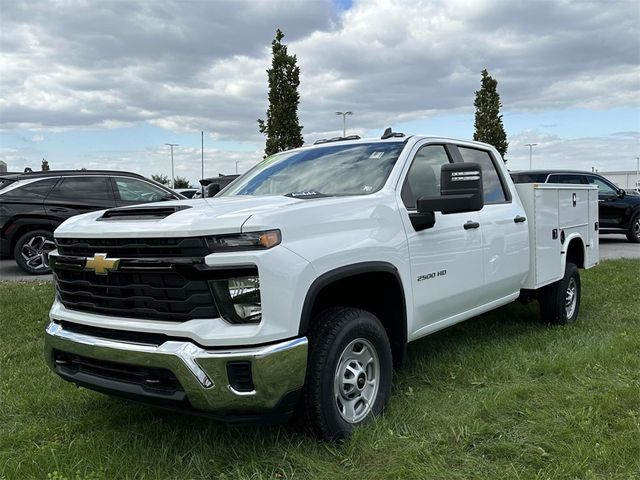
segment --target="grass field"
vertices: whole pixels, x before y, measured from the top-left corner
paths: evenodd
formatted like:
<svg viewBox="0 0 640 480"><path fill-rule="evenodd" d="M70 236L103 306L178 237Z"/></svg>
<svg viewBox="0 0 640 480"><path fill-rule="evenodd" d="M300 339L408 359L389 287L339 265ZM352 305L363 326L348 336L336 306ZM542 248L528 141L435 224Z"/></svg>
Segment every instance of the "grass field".
<svg viewBox="0 0 640 480"><path fill-rule="evenodd" d="M49 478L55 479L192 478L234 479L245 478L463 479L476 478L640 479L640 261L609 261L583 274L583 301L577 325L550 328L537 323L537 306L514 304L411 344L408 365L396 374L393 396L385 416L359 431L344 445L336 446L316 441L300 423L273 427L235 427L124 403L65 383L46 368L42 356L43 330L53 293L50 285L0 284L0 479Z"/></svg>

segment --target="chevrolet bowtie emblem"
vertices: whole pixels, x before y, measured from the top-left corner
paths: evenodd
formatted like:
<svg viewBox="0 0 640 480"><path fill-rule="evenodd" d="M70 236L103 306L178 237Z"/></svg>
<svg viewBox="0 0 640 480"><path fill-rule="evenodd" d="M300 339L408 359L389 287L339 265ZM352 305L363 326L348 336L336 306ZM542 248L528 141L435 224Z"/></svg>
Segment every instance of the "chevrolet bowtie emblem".
<svg viewBox="0 0 640 480"><path fill-rule="evenodd" d="M86 258L85 268L83 269L93 271L98 275L106 275L110 271L117 270L120 260L121 259L107 259L107 254L96 253L93 258Z"/></svg>

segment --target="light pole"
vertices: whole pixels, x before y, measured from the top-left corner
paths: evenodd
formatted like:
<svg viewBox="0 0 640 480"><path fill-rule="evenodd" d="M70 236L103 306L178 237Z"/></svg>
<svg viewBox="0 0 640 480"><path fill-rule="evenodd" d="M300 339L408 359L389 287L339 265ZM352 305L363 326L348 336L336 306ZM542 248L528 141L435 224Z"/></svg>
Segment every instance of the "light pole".
<svg viewBox="0 0 640 480"><path fill-rule="evenodd" d="M204 178L204 133L205 132L201 131L201 179Z"/></svg>
<svg viewBox="0 0 640 480"><path fill-rule="evenodd" d="M173 151L175 146L178 146L178 144L170 143L165 143L165 145L170 146L171 154L171 179L172 177L171 188L175 188L175 183L174 164L174 160Z"/></svg>
<svg viewBox="0 0 640 480"><path fill-rule="evenodd" d="M346 137L346 117L347 115L351 115L354 113L350 111L341 112L339 111L334 113L336 113L336 115L341 115L343 118L343 137Z"/></svg>
<svg viewBox="0 0 640 480"><path fill-rule="evenodd" d="M532 151L533 147L539 145L536 143L529 143L531 144L526 144L524 145L529 147L530 154L529 157L529 170L533 169L532 168Z"/></svg>

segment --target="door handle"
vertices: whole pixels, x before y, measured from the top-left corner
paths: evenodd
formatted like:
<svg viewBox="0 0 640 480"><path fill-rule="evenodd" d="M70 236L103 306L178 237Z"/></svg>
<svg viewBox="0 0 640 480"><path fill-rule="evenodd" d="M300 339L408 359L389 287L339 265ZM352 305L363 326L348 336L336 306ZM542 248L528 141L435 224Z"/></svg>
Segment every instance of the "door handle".
<svg viewBox="0 0 640 480"><path fill-rule="evenodd" d="M521 223L526 221L526 217L518 215L518 216L515 217L514 220L515 223Z"/></svg>
<svg viewBox="0 0 640 480"><path fill-rule="evenodd" d="M480 224L477 222L469 221L464 224L464 230L473 229L479 228Z"/></svg>
<svg viewBox="0 0 640 480"><path fill-rule="evenodd" d="M60 213L61 212L67 212L70 210L64 207L51 207L49 210L52 212Z"/></svg>

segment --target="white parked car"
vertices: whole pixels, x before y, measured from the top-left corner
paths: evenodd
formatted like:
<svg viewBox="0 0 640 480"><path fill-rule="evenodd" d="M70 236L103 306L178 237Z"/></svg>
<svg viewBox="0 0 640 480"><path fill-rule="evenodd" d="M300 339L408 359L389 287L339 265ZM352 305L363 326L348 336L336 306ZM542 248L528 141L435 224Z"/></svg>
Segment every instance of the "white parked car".
<svg viewBox="0 0 640 480"><path fill-rule="evenodd" d="M538 300L545 323L565 324L577 320L581 290L578 270L598 264L597 189L589 185L513 184L499 153L487 144L453 139L404 135L387 131L382 138L332 141L284 152L265 159L215 198L114 209L73 217L56 230L57 250L50 255L57 291L46 333L46 358L51 368L64 379L94 390L170 408L205 413L226 420L285 419L302 401L318 433L328 440L342 439L356 427L382 412L391 394L392 368L404 362L407 343L521 298Z"/></svg>

